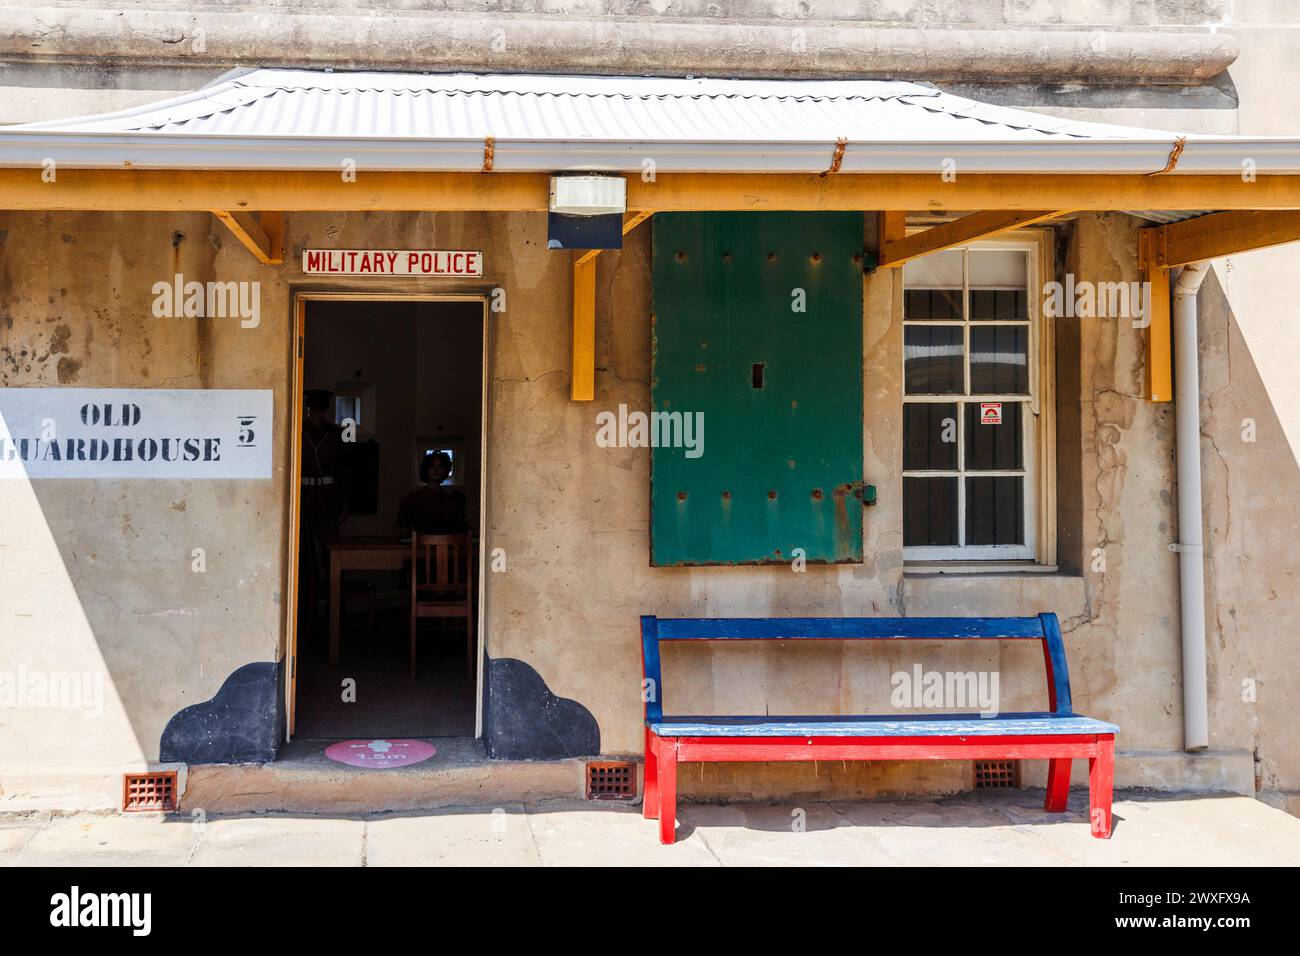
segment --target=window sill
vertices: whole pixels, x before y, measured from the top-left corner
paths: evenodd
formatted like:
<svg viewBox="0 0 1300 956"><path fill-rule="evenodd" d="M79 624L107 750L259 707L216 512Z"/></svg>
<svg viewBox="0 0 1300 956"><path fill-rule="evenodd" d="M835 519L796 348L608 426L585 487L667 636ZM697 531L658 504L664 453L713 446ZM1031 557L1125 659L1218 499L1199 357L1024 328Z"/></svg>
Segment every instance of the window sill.
<svg viewBox="0 0 1300 956"><path fill-rule="evenodd" d="M1058 565L1044 565L1028 560L1015 560L955 561L904 561L904 576L965 575L1022 573L1032 574L1061 574Z"/></svg>
<svg viewBox="0 0 1300 956"><path fill-rule="evenodd" d="M1087 582L1081 574L1027 561L989 561L985 562L927 562L905 563L901 589L907 616L945 616L958 615L985 616L991 613L1005 615L1026 615L1053 610L1063 621L1088 618Z"/></svg>

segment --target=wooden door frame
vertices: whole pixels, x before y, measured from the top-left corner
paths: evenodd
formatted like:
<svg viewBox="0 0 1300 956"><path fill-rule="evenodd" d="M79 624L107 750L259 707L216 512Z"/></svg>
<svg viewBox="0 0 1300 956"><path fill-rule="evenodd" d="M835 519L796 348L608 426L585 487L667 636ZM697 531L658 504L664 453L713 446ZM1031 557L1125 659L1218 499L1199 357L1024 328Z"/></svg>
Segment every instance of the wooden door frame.
<svg viewBox="0 0 1300 956"><path fill-rule="evenodd" d="M297 618L298 563L300 531L301 442L304 392L303 368L305 349L307 303L314 301L380 301L477 302L482 306L481 329L480 448L478 578L475 681L475 739L483 735L483 695L486 658L486 534L488 511L487 483L489 422L490 322L489 293L448 293L293 290L292 295L293 330L290 346L292 377L290 385L292 405L287 500L289 509L286 559L286 641L286 708L285 741L291 740L295 729L298 643Z"/></svg>

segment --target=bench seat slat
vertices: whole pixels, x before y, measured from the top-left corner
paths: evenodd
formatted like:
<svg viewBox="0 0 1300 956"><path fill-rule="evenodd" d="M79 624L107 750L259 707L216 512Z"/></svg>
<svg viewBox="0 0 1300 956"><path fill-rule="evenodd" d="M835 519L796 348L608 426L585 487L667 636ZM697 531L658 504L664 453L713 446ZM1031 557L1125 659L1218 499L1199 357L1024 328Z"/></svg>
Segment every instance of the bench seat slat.
<svg viewBox="0 0 1300 956"><path fill-rule="evenodd" d="M650 730L660 737L814 737L859 736L903 737L924 736L1040 736L1092 734L1113 735L1120 731L1116 725L1084 716L1060 716L1046 713L1003 714L989 719L969 714L945 714L908 717L881 715L811 717L801 716L782 717L692 716L670 717L648 723Z"/></svg>
<svg viewBox="0 0 1300 956"><path fill-rule="evenodd" d="M876 618L658 618L657 623L659 641L703 640L830 639L1043 639L1042 623L1037 618L1015 617L973 618L922 618L880 617Z"/></svg>

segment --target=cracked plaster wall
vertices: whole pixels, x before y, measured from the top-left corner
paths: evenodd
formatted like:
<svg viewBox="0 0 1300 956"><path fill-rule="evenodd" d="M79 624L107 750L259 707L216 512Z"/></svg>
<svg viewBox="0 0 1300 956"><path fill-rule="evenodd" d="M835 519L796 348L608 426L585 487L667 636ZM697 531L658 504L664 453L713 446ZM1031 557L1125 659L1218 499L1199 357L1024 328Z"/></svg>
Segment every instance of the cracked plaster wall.
<svg viewBox="0 0 1300 956"><path fill-rule="evenodd" d="M5 610L6 658L54 668L105 667L112 690L106 718L92 722L64 712L8 717L0 741L0 785L10 797L62 775L97 793L111 793L122 769L156 759L160 731L179 708L208 698L235 667L281 654L290 282L297 282L301 246L483 248L486 277L466 292L505 288L508 308L493 320L487 546L505 548L509 571L487 576L488 653L530 663L556 695L576 699L595 714L606 753L640 749L638 614L689 615L1059 613L1064 621L1078 710L1120 723L1122 750L1177 751L1181 744L1176 564L1173 554L1173 408L1142 401L1142 333L1115 321L1080 322L1058 381L1079 380L1076 428L1062 428L1062 489L1063 545L1084 573L947 577L901 573L900 278L888 273L865 280L865 472L881 501L864 515L866 562L861 567L652 569L648 565L648 451L597 447L594 415L620 403L644 409L649 395L650 229L635 230L623 252L603 254L598 273L597 402L568 402L570 275L568 257L546 252L544 215L288 215L286 266L262 268L207 215L0 215L0 384L274 388L276 396L276 477L270 482L117 483L46 482L0 489L0 604ZM1209 319L1203 368L1210 411L1206 465L1217 626L1211 661L1214 746L1227 749L1260 747L1276 789L1300 787L1286 707L1270 693L1252 711L1236 707L1233 689L1240 673L1284 666L1277 625L1296 619L1296 598L1268 591L1266 569L1291 568L1285 531L1257 510L1255 522L1276 537L1273 557L1252 565L1238 512L1214 510L1272 480L1293 493L1295 464L1263 440L1237 468L1240 449L1217 436L1231 432L1239 403L1268 404L1225 310ZM919 661L929 669L1001 670L1004 710L1043 706L1042 656L1028 645L884 647L819 646L674 648L666 658L669 711L888 711L889 674ZM921 768L905 765L722 767L686 774L683 791L763 794L831 789L869 793L967 787L968 768L946 763ZM149 286L177 271L191 277L261 281L262 326L243 331L234 320L154 319ZM1081 279L1136 279L1135 220L1110 215L1080 217L1061 242L1063 263ZM208 549L208 574L189 571L192 546ZM1093 548L1104 550L1105 572L1093 571Z"/></svg>

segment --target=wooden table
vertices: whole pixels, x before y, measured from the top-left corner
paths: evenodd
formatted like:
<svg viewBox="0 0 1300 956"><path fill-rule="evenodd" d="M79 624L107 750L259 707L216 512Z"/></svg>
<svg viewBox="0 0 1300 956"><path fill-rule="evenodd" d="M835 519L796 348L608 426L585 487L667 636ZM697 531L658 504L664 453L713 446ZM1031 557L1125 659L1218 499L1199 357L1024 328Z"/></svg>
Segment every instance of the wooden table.
<svg viewBox="0 0 1300 956"><path fill-rule="evenodd" d="M383 536L345 536L336 538L328 542L330 557L329 602L329 663L335 667L339 662L342 572L353 570L401 570L411 553L410 539L395 535Z"/></svg>

